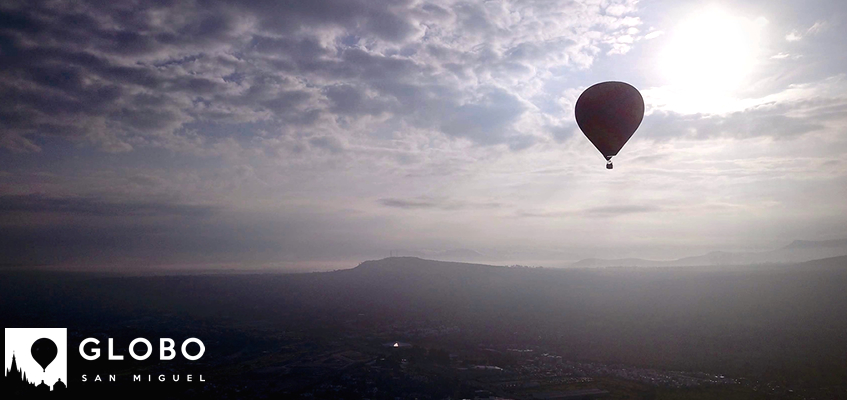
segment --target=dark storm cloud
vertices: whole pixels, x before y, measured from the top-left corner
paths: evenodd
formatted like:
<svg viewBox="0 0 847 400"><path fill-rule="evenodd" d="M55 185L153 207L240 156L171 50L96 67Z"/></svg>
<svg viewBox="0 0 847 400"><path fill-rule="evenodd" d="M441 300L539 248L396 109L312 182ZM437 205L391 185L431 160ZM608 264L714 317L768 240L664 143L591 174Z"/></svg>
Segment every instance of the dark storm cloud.
<svg viewBox="0 0 847 400"><path fill-rule="evenodd" d="M114 217L131 216L135 217L148 216L165 216L204 217L213 215L218 208L210 206L147 202L115 202L91 198L60 198L37 195L6 195L0 197L0 214L25 213L57 213L83 216Z"/></svg>

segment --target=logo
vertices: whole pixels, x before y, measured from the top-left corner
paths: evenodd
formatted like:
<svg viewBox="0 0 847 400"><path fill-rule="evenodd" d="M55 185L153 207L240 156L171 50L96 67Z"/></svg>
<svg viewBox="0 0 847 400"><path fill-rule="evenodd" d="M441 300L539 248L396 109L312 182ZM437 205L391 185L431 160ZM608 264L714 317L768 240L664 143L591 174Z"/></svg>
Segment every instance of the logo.
<svg viewBox="0 0 847 400"><path fill-rule="evenodd" d="M32 397L49 396L50 392L60 392L67 389L67 328L5 328L5 365L1 393L19 395L32 395Z"/></svg>
<svg viewBox="0 0 847 400"><path fill-rule="evenodd" d="M188 362L198 361L205 353L205 346L199 338L190 337L180 342L170 338L160 338L155 342L139 336L127 345L117 344L113 338L107 337L102 344L100 339L89 337L78 343L79 357L74 356L74 362L81 359L83 363L100 359L101 355L120 372L99 369L94 375L85 370L75 372L71 386L80 389L89 388L88 384L108 385L119 381L123 382L140 383L165 382L206 383L203 374L182 374L161 364L167 370L153 373L146 367L143 374L133 371L136 367L141 368L137 362L149 362L168 363L180 357ZM0 398L24 398L28 399L61 397L61 392L68 390L68 341L66 328L5 328L5 372L0 383ZM134 360L130 367L117 365L130 359Z"/></svg>

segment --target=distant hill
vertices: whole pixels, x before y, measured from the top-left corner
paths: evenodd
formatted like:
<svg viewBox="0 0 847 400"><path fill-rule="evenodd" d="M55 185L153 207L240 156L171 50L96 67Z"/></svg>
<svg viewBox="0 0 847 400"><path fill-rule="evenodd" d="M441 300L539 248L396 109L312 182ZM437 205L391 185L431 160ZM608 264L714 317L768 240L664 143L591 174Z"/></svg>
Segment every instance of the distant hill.
<svg viewBox="0 0 847 400"><path fill-rule="evenodd" d="M412 274L431 273L434 271L450 271L454 273L459 271L484 272L503 269L507 267L469 263L440 261L436 260L429 260L417 257L390 257L386 259L366 261L351 270L364 273L371 273L375 272L384 273L397 273Z"/></svg>
<svg viewBox="0 0 847 400"><path fill-rule="evenodd" d="M847 255L847 239L840 240L814 241L797 240L779 249L763 252L729 252L717 251L698 256L687 257L674 260L665 261L649 260L635 258L617 259L605 259L591 258L578 261L569 266L574 267L648 267L671 266L708 266L733 265L779 264L804 262L814 260Z"/></svg>
<svg viewBox="0 0 847 400"><path fill-rule="evenodd" d="M660 266L669 265L670 261L658 261L635 258L611 259L590 258L588 259L584 259L571 264L570 266L580 268L605 267L633 267Z"/></svg>
<svg viewBox="0 0 847 400"><path fill-rule="evenodd" d="M838 239L840 240L817 241L796 240L791 243L782 249L810 249L833 248L847 248L847 239Z"/></svg>
<svg viewBox="0 0 847 400"><path fill-rule="evenodd" d="M484 260L486 256L472 249L453 249L442 251L430 251L428 252L416 250L399 249L392 252L400 257L414 257L444 261L477 261Z"/></svg>
<svg viewBox="0 0 847 400"><path fill-rule="evenodd" d="M836 257L833 257L805 262L796 265L796 268L804 270L847 270L847 256L840 256Z"/></svg>

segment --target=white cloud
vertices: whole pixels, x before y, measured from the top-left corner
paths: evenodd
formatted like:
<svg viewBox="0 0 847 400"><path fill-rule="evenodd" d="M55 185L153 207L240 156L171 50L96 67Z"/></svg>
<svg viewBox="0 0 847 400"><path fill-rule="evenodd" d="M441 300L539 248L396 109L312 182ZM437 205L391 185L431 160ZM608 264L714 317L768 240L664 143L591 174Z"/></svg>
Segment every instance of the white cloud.
<svg viewBox="0 0 847 400"><path fill-rule="evenodd" d="M658 30L650 32L644 36L644 39L650 40L660 36L664 34L664 32L660 30Z"/></svg>
<svg viewBox="0 0 847 400"><path fill-rule="evenodd" d="M797 30L798 29L793 30L786 35L785 39L790 42L794 42L802 40L806 36L813 36L818 34L826 30L829 25L826 21L816 21L813 25L806 29L802 32Z"/></svg>
<svg viewBox="0 0 847 400"><path fill-rule="evenodd" d="M817 22L816 22L810 27L806 30L806 33L811 35L815 35L821 32L827 28L829 24L825 21L819 21Z"/></svg>

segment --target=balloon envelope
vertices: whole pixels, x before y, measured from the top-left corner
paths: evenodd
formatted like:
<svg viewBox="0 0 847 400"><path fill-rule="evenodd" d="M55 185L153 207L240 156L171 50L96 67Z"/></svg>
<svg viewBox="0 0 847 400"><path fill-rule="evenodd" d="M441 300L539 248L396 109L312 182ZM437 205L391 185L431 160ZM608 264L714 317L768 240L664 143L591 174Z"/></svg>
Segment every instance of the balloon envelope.
<svg viewBox="0 0 847 400"><path fill-rule="evenodd" d="M46 371L46 367L56 358L58 351L57 345L49 338L41 338L36 340L31 347L31 354L34 360Z"/></svg>
<svg viewBox="0 0 847 400"><path fill-rule="evenodd" d="M584 91L577 101L575 108L575 116L578 125L586 136L604 156L608 160L615 156L634 133L642 121L645 108L643 98L637 89L627 83L610 81L595 84Z"/></svg>

